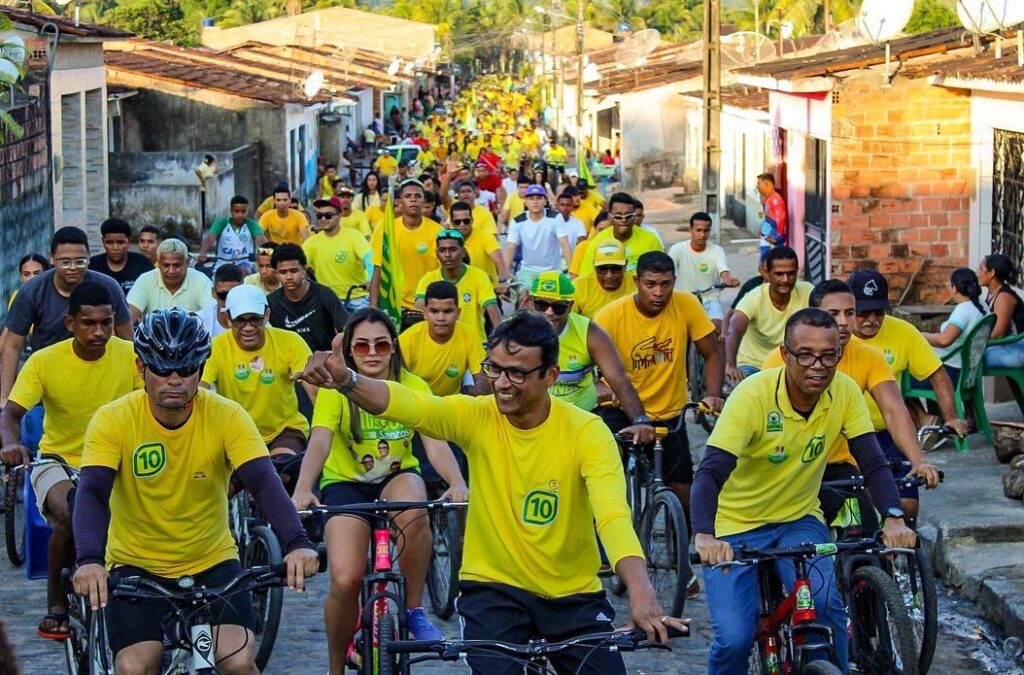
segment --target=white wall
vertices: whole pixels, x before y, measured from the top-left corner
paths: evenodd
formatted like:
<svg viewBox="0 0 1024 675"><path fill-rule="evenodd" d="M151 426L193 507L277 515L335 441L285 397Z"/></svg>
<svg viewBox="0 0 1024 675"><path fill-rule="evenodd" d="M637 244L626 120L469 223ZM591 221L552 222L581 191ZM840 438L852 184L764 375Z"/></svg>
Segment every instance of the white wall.
<svg viewBox="0 0 1024 675"><path fill-rule="evenodd" d="M319 151L319 136L318 117L323 105L302 106L291 104L285 104L285 133L284 137L289 145L288 152L288 163L289 176L295 176L297 181L299 175L298 166L305 166L305 181L303 185L293 185L292 188L302 194L312 194L316 180L317 158ZM290 145L291 130L294 130L298 138L299 129L305 127L305 144L293 154Z"/></svg>
<svg viewBox="0 0 1024 675"><path fill-rule="evenodd" d="M686 165L685 140L687 133L687 113L692 114L692 109L679 94L679 83L621 95L619 106L622 138L622 165L633 186L638 181L645 180L650 171L667 171L669 166L675 167L672 173L681 176Z"/></svg>
<svg viewBox="0 0 1024 675"><path fill-rule="evenodd" d="M969 266L976 267L982 257L991 253L992 229L992 188L994 147L994 128L1024 133L1024 95L1004 94L973 90L971 100L972 161L978 177L976 198L972 200L969 236Z"/></svg>

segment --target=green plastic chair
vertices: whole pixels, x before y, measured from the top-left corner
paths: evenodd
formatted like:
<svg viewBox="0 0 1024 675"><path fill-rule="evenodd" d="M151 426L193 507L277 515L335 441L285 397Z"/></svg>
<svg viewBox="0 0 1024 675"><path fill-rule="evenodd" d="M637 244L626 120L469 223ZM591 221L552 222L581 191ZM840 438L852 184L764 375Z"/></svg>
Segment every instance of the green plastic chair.
<svg viewBox="0 0 1024 675"><path fill-rule="evenodd" d="M970 405L977 426L984 434L989 443L993 442L992 432L985 408L982 381L983 355L996 320L995 315L989 314L982 318L970 329L958 350L947 355L942 359L944 364L959 353L962 365L958 379L954 384L954 397L957 414L960 419L967 419L967 406ZM937 396L931 388L914 388L911 384L909 372L904 372L901 385L904 398L912 398L925 399L937 403ZM965 439L956 439L957 451L966 451L970 449L969 442Z"/></svg>
<svg viewBox="0 0 1024 675"><path fill-rule="evenodd" d="M1024 369L1018 368L989 368L983 364L982 377L1005 377L1016 401L1022 413L1024 413ZM1021 342L1024 338L1024 333L993 339L988 342L988 346L1006 345Z"/></svg>

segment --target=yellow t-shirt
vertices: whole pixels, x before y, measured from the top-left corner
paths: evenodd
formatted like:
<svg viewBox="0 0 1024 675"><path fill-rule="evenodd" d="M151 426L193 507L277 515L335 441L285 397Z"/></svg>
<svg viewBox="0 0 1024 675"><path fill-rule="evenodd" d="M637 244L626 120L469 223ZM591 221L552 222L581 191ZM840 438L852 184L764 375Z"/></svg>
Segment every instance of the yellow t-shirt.
<svg viewBox="0 0 1024 675"><path fill-rule="evenodd" d="M310 225L302 212L293 209L289 209L287 216L282 219L275 209L261 215L258 223L269 241L281 244L290 243L301 246Z"/></svg>
<svg viewBox="0 0 1024 675"><path fill-rule="evenodd" d="M380 176L382 178L388 178L396 172L398 165L397 159L390 155L382 155L378 157L373 166Z"/></svg>
<svg viewBox="0 0 1024 675"><path fill-rule="evenodd" d="M768 524L792 522L808 515L823 520L818 495L831 448L840 436L850 439L873 432L860 389L855 382L839 372L807 419L794 410L788 396L783 368L772 368L748 377L733 390L707 444L736 456L737 464L719 493L715 532L718 537L743 533Z"/></svg>
<svg viewBox="0 0 1024 675"><path fill-rule="evenodd" d="M699 340L713 333L715 329L703 308L691 293L674 291L671 300L657 317L651 318L644 315L638 310L632 296L621 298L603 308L594 316L594 321L608 333L625 365L627 373L648 415L663 419L675 418L688 400L687 371L687 348L689 342Z"/></svg>
<svg viewBox="0 0 1024 675"><path fill-rule="evenodd" d="M237 343L232 332L226 332L214 338L211 357L207 362L201 380L208 385L215 385L219 394L242 405L256 423L263 440L268 443L286 429L296 429L308 434L309 426L307 420L299 411L296 390L289 376L304 369L311 353L307 344L297 333L267 326L265 330L265 341L263 347L254 351L243 350Z"/></svg>
<svg viewBox="0 0 1024 675"><path fill-rule="evenodd" d="M844 349L842 357L837 365L837 371L846 375L854 381L865 395L866 400L874 400L870 393L876 386L885 382L895 382L895 379L882 353L865 342L851 340ZM830 451L829 463L855 463L845 438L840 437ZM781 353L777 348L771 352L763 364L763 369L775 368L784 365Z"/></svg>
<svg viewBox="0 0 1024 675"><path fill-rule="evenodd" d="M342 216L340 220L340 227L346 229L357 231L367 239L371 236L372 231L367 214L360 211L353 210L348 216Z"/></svg>
<svg viewBox="0 0 1024 675"><path fill-rule="evenodd" d="M258 272L245 276L243 282L247 284L256 286L266 294L273 292L276 288L271 289L264 285Z"/></svg>
<svg viewBox="0 0 1024 675"><path fill-rule="evenodd" d="M324 232L318 232L305 241L302 246L307 258L308 268L314 271L318 282L330 288L340 299L344 300L352 287L367 283L369 262L371 252L370 247L364 236L354 229L341 227L335 236L329 236ZM360 288L351 293L352 298L365 297L368 293Z"/></svg>
<svg viewBox="0 0 1024 675"><path fill-rule="evenodd" d="M606 291L600 284L596 274L592 273L574 279L575 293L572 311L593 319L602 308L620 298L630 296L637 291L634 277L627 272L624 276L623 282L616 291Z"/></svg>
<svg viewBox="0 0 1024 675"><path fill-rule="evenodd" d="M908 322L891 316L886 316L877 335L869 340L862 340L854 335L851 340L865 343L881 351L897 382L901 380L906 370L917 380L925 380L942 366L942 362L917 328ZM872 397L865 396L873 424L876 430L886 430L885 421Z"/></svg>
<svg viewBox="0 0 1024 675"><path fill-rule="evenodd" d="M497 266L491 255L495 251L500 251L500 244L494 235L478 231L475 227L465 242L465 249L469 256L469 264L482 270L487 274L493 287L497 287L499 280Z"/></svg>
<svg viewBox="0 0 1024 675"><path fill-rule="evenodd" d="M384 212L382 206L378 204L368 207L364 213L371 228L371 230L376 230L379 225L384 221Z"/></svg>
<svg viewBox="0 0 1024 675"><path fill-rule="evenodd" d="M372 415L359 408L359 418L362 441L353 440L351 431L349 400L335 390L325 389L318 393L313 415L313 426L330 430L333 435L331 449L323 469L320 483L321 487L338 482L378 483L401 469L417 468L419 464L412 451L413 430L410 426ZM403 370L401 377L404 384L413 390L429 394L430 390L427 384L417 376ZM387 450L382 447L386 442Z"/></svg>
<svg viewBox="0 0 1024 675"><path fill-rule="evenodd" d="M585 239L578 242L574 250L568 269L568 274L574 277L579 277L581 274L582 263L590 243L590 239Z"/></svg>
<svg viewBox="0 0 1024 675"><path fill-rule="evenodd" d="M483 344L487 338L484 327L485 308L497 302L494 292L494 288L488 276L480 269L471 265L463 265L463 272L454 282L458 290L460 314L459 322L472 331L479 343ZM445 280L442 270L439 268L425 274L420 280L416 290L416 300L421 301L425 298L426 288L431 282Z"/></svg>
<svg viewBox="0 0 1024 675"><path fill-rule="evenodd" d="M583 201L588 203L600 212L604 205L606 199L597 190L589 189L586 197Z"/></svg>
<svg viewBox="0 0 1024 675"><path fill-rule="evenodd" d="M406 365L410 371L427 382L432 393L439 396L446 396L459 393L462 387L464 374L468 372L474 376L480 373L482 361L487 357L482 345L477 339L474 332L460 322L456 323L452 337L445 343L441 344L436 342L430 337L428 324L424 321L414 325L401 334L399 340Z"/></svg>
<svg viewBox="0 0 1024 675"><path fill-rule="evenodd" d="M494 217L487 208L479 204L474 204L472 214L474 231L479 230L497 237L497 229Z"/></svg>
<svg viewBox="0 0 1024 675"><path fill-rule="evenodd" d="M507 196L501 210L508 211L509 215L509 220L513 219L525 212L525 203L523 198L517 193L512 193Z"/></svg>
<svg viewBox="0 0 1024 675"><path fill-rule="evenodd" d="M274 195L272 194L260 203L256 211L256 217L258 219L268 212L274 210Z"/></svg>
<svg viewBox="0 0 1024 675"><path fill-rule="evenodd" d="M415 301L416 289L420 280L428 272L438 269L439 264L436 255L436 237L442 228L437 222L424 216L420 225L412 230L405 227L402 221L396 218L395 227L397 242L398 258L402 263L404 278L404 286L402 298L402 306L407 309L416 309ZM381 266L383 262L382 248L383 242L383 225L375 228L371 239L372 255L371 261L374 266Z"/></svg>
<svg viewBox="0 0 1024 675"><path fill-rule="evenodd" d="M759 368L771 351L777 349L784 341L785 326L790 316L808 306L808 299L813 285L805 281L798 281L793 290L787 307L783 310L778 310L772 302L769 293L769 284L764 284L745 295L735 310L748 316L749 324L740 344L737 356L737 365L748 365Z"/></svg>
<svg viewBox="0 0 1024 675"><path fill-rule="evenodd" d="M599 213L599 210L594 207L590 202L581 200L580 205L571 214L581 221L584 225L589 235L594 228L594 221Z"/></svg>
<svg viewBox="0 0 1024 675"><path fill-rule="evenodd" d="M389 381L390 404L382 416L402 422L431 437L450 439L463 449L469 461L473 484L473 506L468 512L463 563L460 573L461 580L506 584L549 599L602 591L597 573L600 563L594 523L613 569L624 557L643 556L625 499L625 482L618 448L606 425L597 417L553 397L548 418L533 430L516 429L498 410L493 396L429 396Z"/></svg>
<svg viewBox="0 0 1024 675"><path fill-rule="evenodd" d="M135 363L135 355L132 343L113 336L107 344L104 355L96 361L84 361L73 352L73 337L51 345L32 354L18 374L8 399L29 411L40 402L44 405L43 433L39 447L40 454L58 455L70 466L77 469L81 464L83 435L92 416L101 406L144 386Z"/></svg>
<svg viewBox="0 0 1024 675"><path fill-rule="evenodd" d="M238 550L228 528L228 482L233 471L249 461L269 455L253 421L239 404L201 388L194 397L192 413L184 425L170 431L153 418L145 391L136 391L98 409L85 434L82 465L107 467L118 471L110 498L110 521L105 559L108 566L133 565L159 576L171 578L197 574L225 561L238 558Z"/></svg>
<svg viewBox="0 0 1024 675"><path fill-rule="evenodd" d="M664 251L664 247L654 234L639 227L633 227L631 236L623 243L627 264L627 273L636 271L637 260L641 254L653 251ZM614 236L613 228L606 228L589 239L590 243L587 247L580 265L579 272L580 276L594 273L594 256L601 242L612 240Z"/></svg>

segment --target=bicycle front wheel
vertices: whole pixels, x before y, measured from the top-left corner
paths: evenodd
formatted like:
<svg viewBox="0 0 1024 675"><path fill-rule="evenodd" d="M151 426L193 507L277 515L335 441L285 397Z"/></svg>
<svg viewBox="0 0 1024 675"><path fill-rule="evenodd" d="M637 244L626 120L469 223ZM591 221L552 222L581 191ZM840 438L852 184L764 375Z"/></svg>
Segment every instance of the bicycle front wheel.
<svg viewBox="0 0 1024 675"><path fill-rule="evenodd" d="M854 572L851 579L850 616L853 632L851 638L854 642L853 651L860 671L869 675L918 675L918 654L913 625L909 616L900 590L892 579L881 568L865 565Z"/></svg>
<svg viewBox="0 0 1024 675"><path fill-rule="evenodd" d="M913 626L919 652L918 668L920 675L925 675L930 670L936 646L938 627L937 587L930 560L922 549L915 549L914 554L901 554L894 557L892 563L893 577L901 592Z"/></svg>
<svg viewBox="0 0 1024 675"><path fill-rule="evenodd" d="M385 612L378 617L378 634L377 638L378 652L378 662L377 675L397 675L401 673L396 656L389 653L388 648L390 644L395 638L395 616L389 612Z"/></svg>
<svg viewBox="0 0 1024 675"><path fill-rule="evenodd" d="M104 616L102 610L95 612L90 612L89 617L88 662L88 675L112 675L114 671L107 641Z"/></svg>
<svg viewBox="0 0 1024 675"><path fill-rule="evenodd" d="M283 602L283 588L279 586L258 589L252 592L252 601L255 618L256 665L260 672L264 670L271 656L278 632ZM279 541L269 526L261 525L252 529L242 561L243 568L275 564L282 562L282 553Z"/></svg>
<svg viewBox="0 0 1024 675"><path fill-rule="evenodd" d="M843 675L842 670L834 664L828 661L817 660L810 662L803 667L801 671L802 675Z"/></svg>
<svg viewBox="0 0 1024 675"><path fill-rule="evenodd" d="M434 615L445 620L451 617L454 611L454 603L458 593L458 577L462 555L462 533L457 512L450 510L436 511L432 516L431 526L433 542L433 549L429 565L427 580L427 587Z"/></svg>
<svg viewBox="0 0 1024 675"><path fill-rule="evenodd" d="M688 561L689 535L682 507L677 496L669 490L664 489L656 492L645 514L640 540L647 559L650 578L661 606L667 610L671 616L681 617L685 603L687 585L692 574Z"/></svg>
<svg viewBox="0 0 1024 675"><path fill-rule="evenodd" d="M7 554L10 561L15 567L21 566L25 561L25 517L24 488L25 472L23 468L19 467L8 472L6 480L5 509L5 539Z"/></svg>

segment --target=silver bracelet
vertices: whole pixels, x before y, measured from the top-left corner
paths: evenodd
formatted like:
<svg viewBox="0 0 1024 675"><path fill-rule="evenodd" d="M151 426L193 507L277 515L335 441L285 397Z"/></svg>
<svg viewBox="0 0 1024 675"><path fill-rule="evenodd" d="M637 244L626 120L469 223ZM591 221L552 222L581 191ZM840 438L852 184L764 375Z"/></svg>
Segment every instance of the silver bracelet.
<svg viewBox="0 0 1024 675"><path fill-rule="evenodd" d="M347 368L350 375L350 381L337 387L337 391L343 394L348 394L357 386L359 378L358 373L351 368Z"/></svg>

